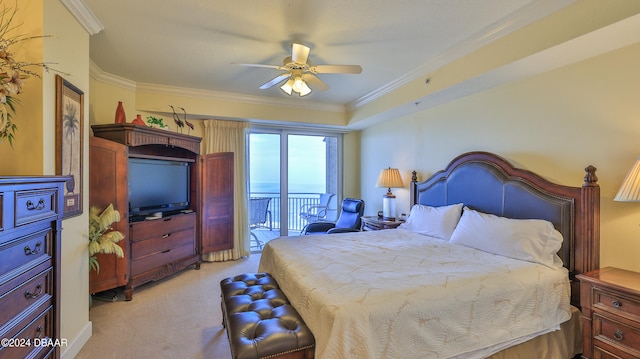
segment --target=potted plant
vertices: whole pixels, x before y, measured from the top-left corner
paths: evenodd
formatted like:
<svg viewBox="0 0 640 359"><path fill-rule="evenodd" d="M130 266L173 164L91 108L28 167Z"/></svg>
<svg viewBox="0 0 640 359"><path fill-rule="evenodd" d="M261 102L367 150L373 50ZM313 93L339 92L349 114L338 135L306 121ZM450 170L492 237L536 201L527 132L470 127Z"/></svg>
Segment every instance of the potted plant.
<svg viewBox="0 0 640 359"><path fill-rule="evenodd" d="M100 253L109 254L113 254L120 258L124 257L123 249L117 243L125 237L120 231L113 230L112 225L120 220L120 215L118 211L114 209L112 204L110 204L102 211L97 207L93 206L90 208L89 219L89 258L90 270L94 270L99 274L100 267L96 255Z"/></svg>
<svg viewBox="0 0 640 359"><path fill-rule="evenodd" d="M147 119L147 123L148 123L150 127L165 129L168 129L168 125L164 124L163 119L161 118L157 118L152 116L148 116Z"/></svg>

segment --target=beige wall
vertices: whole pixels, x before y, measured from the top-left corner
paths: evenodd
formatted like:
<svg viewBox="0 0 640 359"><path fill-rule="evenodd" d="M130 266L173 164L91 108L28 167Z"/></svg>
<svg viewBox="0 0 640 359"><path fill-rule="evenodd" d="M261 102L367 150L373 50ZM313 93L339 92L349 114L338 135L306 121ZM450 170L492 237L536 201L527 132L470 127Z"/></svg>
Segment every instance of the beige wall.
<svg viewBox="0 0 640 359"><path fill-rule="evenodd" d="M83 171L83 214L63 221L61 289L61 337L69 340L70 346L62 348L63 357L73 357L91 335L91 324L88 317L89 300L88 291L88 254L87 250L88 204L87 195L89 190L88 181L88 140L83 143L84 152ZM44 0L44 33L53 36L45 40L45 61L56 64L51 66L62 72L65 79L84 92L84 112L83 127L85 140L88 133L88 110L90 101L89 82L89 35L59 1ZM43 80L44 118L45 135L42 141L45 145L44 166L48 172L55 170L55 72L45 73Z"/></svg>
<svg viewBox="0 0 640 359"><path fill-rule="evenodd" d="M383 189L373 188L380 168L388 166L398 167L408 185L411 170L417 170L421 180L446 166L451 159L466 151L481 150L495 152L517 165L539 173L549 179L565 185L578 186L582 184L585 167L590 164L596 166L601 188L601 266L615 266L640 271L640 203L618 203L612 201L623 178L640 153L640 103L637 98L640 91L640 43L525 80L470 96L364 130L361 137L362 147L361 185L363 196L367 202L367 213L372 214L381 208ZM408 188L396 190L399 211L409 211Z"/></svg>
<svg viewBox="0 0 640 359"><path fill-rule="evenodd" d="M114 122L115 118L115 112L118 102L122 100L126 116L127 122L131 122L139 113L145 122L148 116L153 116L157 118L162 118L164 123L168 125L171 131L175 131L176 128L171 114L165 111L172 111L168 105L165 105L161 112L159 106L157 112L141 110L139 103L139 95L136 89L136 84L127 80L121 79L117 82L106 80L102 78L91 77L90 86L93 96L93 100L90 105L90 113L89 117L90 125L99 124L109 124ZM201 120L193 120L190 113L188 113L189 121L194 124L195 131L184 129L183 133L199 137L203 136L204 127ZM155 98L156 103L170 103L175 107L181 107L190 108L182 101L172 100L164 97ZM179 112L180 116L184 113Z"/></svg>

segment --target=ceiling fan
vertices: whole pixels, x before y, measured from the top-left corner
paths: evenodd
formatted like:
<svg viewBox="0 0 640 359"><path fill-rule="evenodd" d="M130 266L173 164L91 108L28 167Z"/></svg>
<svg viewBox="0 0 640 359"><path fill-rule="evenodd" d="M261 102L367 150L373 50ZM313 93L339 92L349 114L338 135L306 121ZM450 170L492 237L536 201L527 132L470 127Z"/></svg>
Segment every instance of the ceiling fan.
<svg viewBox="0 0 640 359"><path fill-rule="evenodd" d="M312 65L309 61L308 57L310 52L310 48L302 44L292 43L292 55L287 57L283 61L283 65L251 64L241 63L242 66L270 68L276 69L284 72L258 88L263 90L270 88L286 80L280 88L289 95L295 92L302 96L309 94L312 90L309 86L320 91L326 90L330 87L315 75L320 74L358 74L362 72L361 66L357 65Z"/></svg>

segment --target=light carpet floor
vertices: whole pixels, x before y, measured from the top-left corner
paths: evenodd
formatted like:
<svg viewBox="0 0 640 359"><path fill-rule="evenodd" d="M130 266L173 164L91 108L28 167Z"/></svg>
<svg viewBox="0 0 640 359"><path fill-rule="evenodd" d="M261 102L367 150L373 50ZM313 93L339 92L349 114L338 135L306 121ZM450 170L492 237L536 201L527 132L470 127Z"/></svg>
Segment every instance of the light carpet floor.
<svg viewBox="0 0 640 359"><path fill-rule="evenodd" d="M75 358L79 359L92 358L203 358L227 359L231 357L228 340L224 329L221 324L222 320L220 305L220 280L240 274L257 271L260 258L260 254L252 254L250 258L220 263L202 263L200 271L191 267L162 280L135 288L132 301L125 301L121 292L119 301L109 302L94 300L89 315L93 328L93 335Z"/></svg>

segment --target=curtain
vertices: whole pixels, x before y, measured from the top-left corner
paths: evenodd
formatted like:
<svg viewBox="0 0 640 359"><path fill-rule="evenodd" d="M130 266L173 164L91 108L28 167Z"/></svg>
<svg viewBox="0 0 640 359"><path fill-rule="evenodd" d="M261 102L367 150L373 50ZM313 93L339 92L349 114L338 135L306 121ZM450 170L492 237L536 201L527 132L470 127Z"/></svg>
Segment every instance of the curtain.
<svg viewBox="0 0 640 359"><path fill-rule="evenodd" d="M204 120L205 131L203 138L203 154L223 152L234 152L234 249L202 254L202 260L211 262L233 260L250 255L250 242L247 210L246 165L246 140L249 123L236 121L212 120Z"/></svg>

